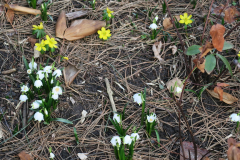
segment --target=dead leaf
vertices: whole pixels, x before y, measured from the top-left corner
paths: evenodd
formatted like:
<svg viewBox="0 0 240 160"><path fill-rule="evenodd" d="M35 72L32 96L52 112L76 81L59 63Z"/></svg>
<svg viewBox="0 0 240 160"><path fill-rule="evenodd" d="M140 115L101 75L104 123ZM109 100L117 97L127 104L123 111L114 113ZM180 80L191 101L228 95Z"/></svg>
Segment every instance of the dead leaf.
<svg viewBox="0 0 240 160"><path fill-rule="evenodd" d="M206 46L203 46L199 48L200 52L202 52L203 48L206 47L205 51L203 52L200 58L204 57L205 56L213 49L214 49L214 47L212 43L210 42L206 42Z"/></svg>
<svg viewBox="0 0 240 160"><path fill-rule="evenodd" d="M107 26L106 25L106 22L102 21L95 20L81 19L80 20L76 20L72 23L70 27L65 30L64 38L65 38L70 41L71 41L83 38L87 36L95 33L103 27Z"/></svg>
<svg viewBox="0 0 240 160"><path fill-rule="evenodd" d="M229 84L223 83L217 83L217 86L221 87L225 87L229 86Z"/></svg>
<svg viewBox="0 0 240 160"><path fill-rule="evenodd" d="M235 97L228 93L224 92L223 93L223 102L228 103L226 104L231 104L238 101L238 98ZM209 94L218 99L220 99L218 94L213 91L214 90L210 90L206 89Z"/></svg>
<svg viewBox="0 0 240 160"><path fill-rule="evenodd" d="M73 81L80 72L81 70L78 69L74 66L70 64L68 66L64 68L63 73L66 86L70 86Z"/></svg>
<svg viewBox="0 0 240 160"><path fill-rule="evenodd" d="M39 10L26 7L19 6L15 4L10 4L12 5L7 4L3 5L7 8L12 10L15 11L21 12L23 14L30 14L37 15L41 15L41 11ZM50 14L49 11L48 14Z"/></svg>
<svg viewBox="0 0 240 160"><path fill-rule="evenodd" d="M221 87L216 86L214 89L214 92L218 94L219 96L220 101L224 100L223 99L223 91Z"/></svg>
<svg viewBox="0 0 240 160"><path fill-rule="evenodd" d="M12 9L8 9L6 15L8 23L9 22L12 24L14 16L14 11Z"/></svg>
<svg viewBox="0 0 240 160"><path fill-rule="evenodd" d="M41 53L40 51L36 50L37 46L34 46L34 58L36 58L40 57Z"/></svg>
<svg viewBox="0 0 240 160"><path fill-rule="evenodd" d="M172 49L172 53L173 55L177 52L177 48L174 44L174 46L170 46L169 49Z"/></svg>
<svg viewBox="0 0 240 160"><path fill-rule="evenodd" d="M197 58L193 60L194 63L201 72L204 73L205 71L205 64L206 60L203 58L200 59L200 60Z"/></svg>
<svg viewBox="0 0 240 160"><path fill-rule="evenodd" d="M184 154L186 159L190 159L194 160L195 158L194 147L192 142L184 141L182 142L183 148L183 150L181 144L180 146L180 154L183 155L183 151L184 149ZM200 160L203 156L207 156L206 157L210 155L208 152L208 150L197 147L197 160ZM184 160L183 156L180 156L180 160ZM189 156L190 153L190 158Z"/></svg>
<svg viewBox="0 0 240 160"><path fill-rule="evenodd" d="M88 158L87 155L89 153L78 153L78 157L82 160L86 160Z"/></svg>
<svg viewBox="0 0 240 160"><path fill-rule="evenodd" d="M220 24L215 24L217 25L214 25L211 27L210 34L212 38L213 45L217 50L221 52L223 48L224 44L224 38L223 36L225 31L225 27L224 26Z"/></svg>
<svg viewBox="0 0 240 160"><path fill-rule="evenodd" d="M27 153L24 151L20 152L18 155L20 158L20 160L33 160L32 156Z"/></svg>
<svg viewBox="0 0 240 160"><path fill-rule="evenodd" d="M34 48L35 44L37 41L38 40L31 37L28 37L28 42L32 43L31 44L31 47Z"/></svg>
<svg viewBox="0 0 240 160"><path fill-rule="evenodd" d="M230 6L232 7L228 7L225 11L224 21L228 23L231 23L235 21L236 20L235 17L240 16L240 11L239 13L235 6Z"/></svg>
<svg viewBox="0 0 240 160"><path fill-rule="evenodd" d="M221 4L219 6L215 8L213 12L216 14L218 14L222 13L224 8L225 8L225 5Z"/></svg>
<svg viewBox="0 0 240 160"><path fill-rule="evenodd" d="M163 21L163 25L165 30L169 29L173 27L173 25L171 21L171 18L165 18ZM172 17L175 19L174 17L176 17L177 21L181 20L180 19L180 16L177 15L177 16Z"/></svg>
<svg viewBox="0 0 240 160"><path fill-rule="evenodd" d="M76 19L74 18L79 18L88 14L88 11L86 10L82 10L80 11L68 13L67 12L66 16L68 19L69 20Z"/></svg>
<svg viewBox="0 0 240 160"><path fill-rule="evenodd" d="M160 54L162 46L162 42L161 41L159 42L155 42L152 47L152 49L154 53L154 57L156 58L161 62L165 61L161 58Z"/></svg>
<svg viewBox="0 0 240 160"><path fill-rule="evenodd" d="M228 148L229 146L227 153L228 160L239 160L240 158L240 149L238 148L240 145L240 143L237 143L235 139L231 138L229 138L228 141Z"/></svg>
<svg viewBox="0 0 240 160"><path fill-rule="evenodd" d="M180 87L178 88L183 89L183 84L181 80L177 77L167 82L166 85L170 93L174 93L177 97L180 97L181 96L181 92L177 92L177 87Z"/></svg>
<svg viewBox="0 0 240 160"><path fill-rule="evenodd" d="M86 118L87 113L84 109L82 112L82 116L80 121L81 125L85 120L85 116Z"/></svg>
<svg viewBox="0 0 240 160"><path fill-rule="evenodd" d="M64 37L64 33L67 28L66 21L65 11L63 10L62 10L58 18L56 25L56 37L62 38Z"/></svg>

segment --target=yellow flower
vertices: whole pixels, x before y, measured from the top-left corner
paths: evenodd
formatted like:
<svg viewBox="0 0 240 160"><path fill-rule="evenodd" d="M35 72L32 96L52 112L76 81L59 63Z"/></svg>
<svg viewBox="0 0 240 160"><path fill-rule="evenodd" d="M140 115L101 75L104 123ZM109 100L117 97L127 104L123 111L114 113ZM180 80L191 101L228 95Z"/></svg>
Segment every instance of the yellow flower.
<svg viewBox="0 0 240 160"><path fill-rule="evenodd" d="M31 29L35 30L39 30L43 29L43 25L41 21L40 25L36 26L38 25L33 25L34 28Z"/></svg>
<svg viewBox="0 0 240 160"><path fill-rule="evenodd" d="M111 19L111 16L114 11L112 11L107 7L108 18L109 16Z"/></svg>
<svg viewBox="0 0 240 160"><path fill-rule="evenodd" d="M35 43L35 46L37 46L36 50L40 51L44 50L42 51L46 51L44 39L43 41L42 39L41 43Z"/></svg>
<svg viewBox="0 0 240 160"><path fill-rule="evenodd" d="M192 16L191 14L189 17L187 13L184 13L184 15L180 15L180 19L182 19L178 22L181 23L185 23L185 25L187 25L193 22L191 21L193 20L190 20Z"/></svg>
<svg viewBox="0 0 240 160"><path fill-rule="evenodd" d="M240 57L240 50L238 55L237 53L238 57Z"/></svg>
<svg viewBox="0 0 240 160"><path fill-rule="evenodd" d="M111 38L110 30L109 29L107 30L103 27L100 29L102 30L98 30L99 38L102 39L107 40L110 36Z"/></svg>
<svg viewBox="0 0 240 160"><path fill-rule="evenodd" d="M47 40L45 40L45 44L48 44L50 48L59 48L54 44L58 44L57 43L54 38L50 38L47 34L46 37Z"/></svg>
<svg viewBox="0 0 240 160"><path fill-rule="evenodd" d="M64 58L62 59L69 60L69 58L67 57L62 57Z"/></svg>

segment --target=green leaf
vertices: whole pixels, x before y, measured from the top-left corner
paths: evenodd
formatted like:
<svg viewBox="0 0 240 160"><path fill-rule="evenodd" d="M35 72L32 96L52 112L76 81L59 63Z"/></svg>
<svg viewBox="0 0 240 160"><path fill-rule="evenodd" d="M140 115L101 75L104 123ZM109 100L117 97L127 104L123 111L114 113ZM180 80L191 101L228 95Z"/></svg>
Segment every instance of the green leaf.
<svg viewBox="0 0 240 160"><path fill-rule="evenodd" d="M160 137L158 132L155 128L155 131L158 143L160 143ZM157 145L160 147L160 144Z"/></svg>
<svg viewBox="0 0 240 160"><path fill-rule="evenodd" d="M209 74L212 72L216 65L216 59L214 55L212 54L211 54L206 57L205 68L206 72Z"/></svg>
<svg viewBox="0 0 240 160"><path fill-rule="evenodd" d="M186 54L189 55L194 55L200 53L200 52L199 48L202 46L197 45L193 45L189 47Z"/></svg>
<svg viewBox="0 0 240 160"><path fill-rule="evenodd" d="M197 95L198 95L194 90L188 89L184 89L184 91L188 91L196 94Z"/></svg>
<svg viewBox="0 0 240 160"><path fill-rule="evenodd" d="M232 49L234 46L231 42L225 41L224 40L224 45L222 50Z"/></svg>
<svg viewBox="0 0 240 160"><path fill-rule="evenodd" d="M207 84L207 85L202 87L200 90L198 97L199 100L201 96L204 91L211 85L213 84L211 83Z"/></svg>
<svg viewBox="0 0 240 160"><path fill-rule="evenodd" d="M79 141L76 129L77 128L73 127L74 131L75 141L76 139L77 144L79 144Z"/></svg>
<svg viewBox="0 0 240 160"><path fill-rule="evenodd" d="M56 118L51 120L52 121L57 121L69 124L73 124L73 122L66 119L60 118Z"/></svg>
<svg viewBox="0 0 240 160"><path fill-rule="evenodd" d="M223 56L217 53L215 54L223 61L226 66L226 67L229 71L231 75L232 76L233 76L231 67L227 59Z"/></svg>
<svg viewBox="0 0 240 160"><path fill-rule="evenodd" d="M27 61L25 57L26 56L21 56L23 57L23 61L26 68L27 69L29 69L29 66Z"/></svg>

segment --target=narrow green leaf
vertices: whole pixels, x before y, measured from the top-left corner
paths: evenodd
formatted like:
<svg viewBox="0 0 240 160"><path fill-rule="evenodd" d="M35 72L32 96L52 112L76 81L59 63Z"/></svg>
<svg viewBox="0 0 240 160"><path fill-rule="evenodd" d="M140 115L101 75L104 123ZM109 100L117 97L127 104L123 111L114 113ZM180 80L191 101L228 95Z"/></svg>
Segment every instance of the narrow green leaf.
<svg viewBox="0 0 240 160"><path fill-rule="evenodd" d="M216 59L214 55L213 54L209 54L211 55L206 56L205 69L208 74L210 74L214 69L216 65Z"/></svg>
<svg viewBox="0 0 240 160"><path fill-rule="evenodd" d="M29 69L29 66L27 61L25 57L26 56L21 56L23 57L23 61L26 68L27 69Z"/></svg>
<svg viewBox="0 0 240 160"><path fill-rule="evenodd" d="M155 131L158 143L160 143L160 137L158 132L155 128ZM160 144L157 145L160 147Z"/></svg>
<svg viewBox="0 0 240 160"><path fill-rule="evenodd" d="M79 141L76 129L77 128L73 127L75 139L77 143L78 145L79 143Z"/></svg>
<svg viewBox="0 0 240 160"><path fill-rule="evenodd" d="M222 50L232 49L234 46L231 42L225 41L224 40L224 45Z"/></svg>
<svg viewBox="0 0 240 160"><path fill-rule="evenodd" d="M204 91L211 85L213 84L211 83L207 84L207 85L202 87L200 90L198 97L199 100L201 96Z"/></svg>
<svg viewBox="0 0 240 160"><path fill-rule="evenodd" d="M197 45L193 45L191 46L187 49L187 53L185 54L190 55L194 55L200 53L200 52L199 48L202 46Z"/></svg>
<svg viewBox="0 0 240 160"><path fill-rule="evenodd" d="M184 89L184 91L188 91L194 93L198 96L197 92L193 91L195 90L188 89Z"/></svg>
<svg viewBox="0 0 240 160"><path fill-rule="evenodd" d="M227 59L223 56L217 53L215 54L223 61L226 66L226 67L229 71L231 75L232 76L233 76L231 67Z"/></svg>
<svg viewBox="0 0 240 160"><path fill-rule="evenodd" d="M69 124L73 124L73 122L66 119L60 118L56 118L51 120L52 121L57 121Z"/></svg>

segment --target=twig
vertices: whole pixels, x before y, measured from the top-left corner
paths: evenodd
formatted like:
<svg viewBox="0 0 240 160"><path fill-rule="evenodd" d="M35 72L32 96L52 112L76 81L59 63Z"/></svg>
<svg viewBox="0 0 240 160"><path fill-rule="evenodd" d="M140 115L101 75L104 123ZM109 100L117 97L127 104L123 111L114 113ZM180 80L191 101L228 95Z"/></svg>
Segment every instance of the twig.
<svg viewBox="0 0 240 160"><path fill-rule="evenodd" d="M107 93L108 93L112 108L113 112L117 112L116 108L113 98L112 94L113 96L113 93L110 86L109 81L106 77L105 80L105 81L107 88Z"/></svg>

